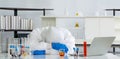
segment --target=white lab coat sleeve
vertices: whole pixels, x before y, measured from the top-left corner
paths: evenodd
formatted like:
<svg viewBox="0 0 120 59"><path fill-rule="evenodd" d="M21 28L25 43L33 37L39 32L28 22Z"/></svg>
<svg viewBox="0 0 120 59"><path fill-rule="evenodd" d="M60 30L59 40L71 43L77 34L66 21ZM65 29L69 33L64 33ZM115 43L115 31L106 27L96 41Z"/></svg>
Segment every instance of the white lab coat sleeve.
<svg viewBox="0 0 120 59"><path fill-rule="evenodd" d="M60 28L61 32L62 30L64 35L64 40L61 40L61 43L66 44L66 45L68 48L68 54L73 54L74 52L73 48L75 47L75 39L72 35L69 30L62 28Z"/></svg>
<svg viewBox="0 0 120 59"><path fill-rule="evenodd" d="M68 54L73 54L74 52L73 48L75 47L75 38L73 36L69 36L64 40L66 40L66 44L69 49Z"/></svg>
<svg viewBox="0 0 120 59"><path fill-rule="evenodd" d="M42 27L41 34L41 39L45 41L46 43L46 36L48 33L48 28L50 27L44 27L43 29Z"/></svg>
<svg viewBox="0 0 120 59"><path fill-rule="evenodd" d="M40 44L39 41L43 41L43 39L41 39L40 33L41 35L41 30L38 28L35 29L30 33L29 38L29 43L31 50L33 49L37 49L37 48L39 45Z"/></svg>

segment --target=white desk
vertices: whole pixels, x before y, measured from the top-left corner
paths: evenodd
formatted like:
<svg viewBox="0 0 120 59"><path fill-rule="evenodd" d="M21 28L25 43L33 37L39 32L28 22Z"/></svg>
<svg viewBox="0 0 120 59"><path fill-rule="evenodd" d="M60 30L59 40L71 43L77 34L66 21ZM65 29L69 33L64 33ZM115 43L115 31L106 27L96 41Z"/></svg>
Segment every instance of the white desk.
<svg viewBox="0 0 120 59"><path fill-rule="evenodd" d="M61 57L57 55L38 55L32 56L34 55L30 56L27 56L22 59L120 59L120 57L112 54L111 53L107 53L109 54L106 54L102 56L94 56L84 57L70 56L69 55L64 57ZM0 59L9 59L7 56L7 54L0 54ZM14 59L20 59L18 58L11 58Z"/></svg>
<svg viewBox="0 0 120 59"><path fill-rule="evenodd" d="M113 53L116 54L116 48L119 48L120 46L120 40L114 40L114 41L111 46L113 49ZM83 41L85 40L81 39L77 39L76 38L75 45L79 47L79 46L83 46ZM87 42L87 46L91 46L90 45L93 39L86 40Z"/></svg>
<svg viewBox="0 0 120 59"><path fill-rule="evenodd" d="M116 50L115 49L116 47L120 47L120 44L112 44L111 46L113 49L113 53L116 54ZM82 44L74 44L79 47L84 45ZM90 46L91 43L88 43L87 46Z"/></svg>

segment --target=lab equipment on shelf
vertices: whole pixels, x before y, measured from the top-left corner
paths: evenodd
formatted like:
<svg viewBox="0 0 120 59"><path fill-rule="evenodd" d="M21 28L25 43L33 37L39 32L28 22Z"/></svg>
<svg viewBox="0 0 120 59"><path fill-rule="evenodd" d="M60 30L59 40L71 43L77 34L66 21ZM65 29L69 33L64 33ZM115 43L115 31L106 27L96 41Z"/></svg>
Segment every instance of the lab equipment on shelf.
<svg viewBox="0 0 120 59"><path fill-rule="evenodd" d="M8 54L9 58L17 58L20 57L18 58L24 57L28 55L30 55L30 48L28 42L28 38L12 38L10 42L9 40L8 47Z"/></svg>

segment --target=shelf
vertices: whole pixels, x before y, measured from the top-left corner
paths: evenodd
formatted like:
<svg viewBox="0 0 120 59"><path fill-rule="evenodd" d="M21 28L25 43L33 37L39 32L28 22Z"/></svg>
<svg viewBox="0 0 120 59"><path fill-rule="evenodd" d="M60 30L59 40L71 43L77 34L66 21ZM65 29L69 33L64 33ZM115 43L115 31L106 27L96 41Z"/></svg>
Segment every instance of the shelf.
<svg viewBox="0 0 120 59"><path fill-rule="evenodd" d="M45 16L45 11L48 10L54 10L54 9L42 8L20 8L8 7L0 7L0 9L5 10L14 10L14 16L17 16L18 11L43 11L43 15Z"/></svg>
<svg viewBox="0 0 120 59"><path fill-rule="evenodd" d="M115 10L116 11L120 11L120 9L106 9L106 11L111 11Z"/></svg>
<svg viewBox="0 0 120 59"><path fill-rule="evenodd" d="M37 11L44 10L53 10L55 9L45 8L20 8L8 7L0 7L0 9L9 10L16 10L14 9L19 10L25 10L23 11L27 10L28 12L28 10L32 11L36 11L39 10Z"/></svg>
<svg viewBox="0 0 120 59"><path fill-rule="evenodd" d="M18 29L18 30L11 29L9 30L2 30L5 31L33 31L31 30L22 30ZM0 29L0 31L1 31L1 30Z"/></svg>
<svg viewBox="0 0 120 59"><path fill-rule="evenodd" d="M113 16L117 15L116 14L116 11L120 11L120 9L104 9L107 11L112 11L113 12Z"/></svg>
<svg viewBox="0 0 120 59"><path fill-rule="evenodd" d="M43 11L43 15L44 17L46 13L46 9L48 11L49 10L53 10L55 9L45 8L21 8L9 7L0 7L0 10L13 10L14 12L14 16L17 16L18 15L18 11ZM14 37L17 38L18 37L17 32L18 31L33 31L31 30L21 30L17 29L19 30L3 30L6 31L14 31Z"/></svg>
<svg viewBox="0 0 120 59"><path fill-rule="evenodd" d="M33 30L24 30L16 29L18 30L14 29L16 30L12 29L10 30L0 30L1 31L6 31L6 32L10 31L14 31L14 38L18 38L19 36L20 35L16 32L20 31L24 31L27 32L25 31L29 32L27 31L31 32ZM24 35L24 34L23 33L23 35Z"/></svg>

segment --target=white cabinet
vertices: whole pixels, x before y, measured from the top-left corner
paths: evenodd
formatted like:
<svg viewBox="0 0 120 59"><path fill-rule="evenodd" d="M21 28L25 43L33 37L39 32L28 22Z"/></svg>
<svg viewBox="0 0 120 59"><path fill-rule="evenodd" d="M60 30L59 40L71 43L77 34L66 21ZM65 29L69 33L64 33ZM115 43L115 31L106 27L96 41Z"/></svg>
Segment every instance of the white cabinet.
<svg viewBox="0 0 120 59"><path fill-rule="evenodd" d="M115 36L114 32L115 34L115 27L114 18L100 18L100 36Z"/></svg>
<svg viewBox="0 0 120 59"><path fill-rule="evenodd" d="M85 21L85 33L86 39L92 39L97 36L99 36L100 28L99 23L99 19L97 18L86 18Z"/></svg>
<svg viewBox="0 0 120 59"><path fill-rule="evenodd" d="M56 26L56 18L54 17L42 17L42 19L41 24L42 22L42 27L51 26Z"/></svg>
<svg viewBox="0 0 120 59"><path fill-rule="evenodd" d="M120 17L115 17L115 29L116 41L115 43L120 43Z"/></svg>
<svg viewBox="0 0 120 59"><path fill-rule="evenodd" d="M42 27L49 26L54 26L68 28L66 29L70 30L73 35L73 37L74 35L76 39L84 39L85 36L85 39L93 39L94 37L103 36L114 36L114 17L51 17L43 16L45 17L41 17L42 19L42 23L43 21L42 26ZM80 27L77 29L76 30L74 26L76 21L77 22L78 22Z"/></svg>
<svg viewBox="0 0 120 59"><path fill-rule="evenodd" d="M76 39L83 39L84 37L84 17L80 18L82 17L49 17L45 16L40 18L42 18L42 27L51 26L61 27L66 28L70 31L71 31L71 32ZM79 28L76 29L75 26L76 22L80 23L79 24Z"/></svg>
<svg viewBox="0 0 120 59"><path fill-rule="evenodd" d="M57 17L56 20L56 27L60 27L67 28L72 34L76 39L84 39L84 18L74 17ZM75 27L76 21L79 25L79 28L77 28Z"/></svg>
<svg viewBox="0 0 120 59"><path fill-rule="evenodd" d="M86 18L85 21L85 31L86 39L93 39L94 37L105 36L115 36L114 32L115 33L114 25L115 27L114 22L114 18L112 17L96 17L98 18L95 17L93 18Z"/></svg>

